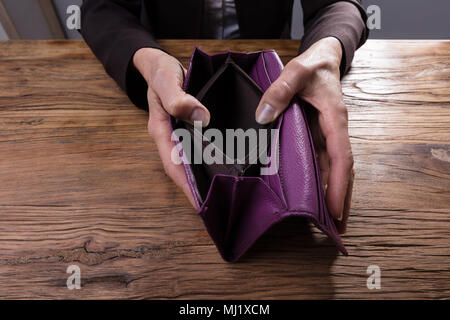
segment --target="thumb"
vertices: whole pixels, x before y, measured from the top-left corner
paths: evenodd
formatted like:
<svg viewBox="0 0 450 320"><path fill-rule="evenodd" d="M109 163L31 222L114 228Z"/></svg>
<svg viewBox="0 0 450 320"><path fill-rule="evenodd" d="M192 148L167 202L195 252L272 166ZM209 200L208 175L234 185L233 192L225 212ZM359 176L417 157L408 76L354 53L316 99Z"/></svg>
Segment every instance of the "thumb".
<svg viewBox="0 0 450 320"><path fill-rule="evenodd" d="M181 87L182 83L182 74L174 73L173 71L167 70L167 72L163 72L158 76L158 81L154 82L153 89L158 97L159 97L163 107L168 113L176 118L192 123L195 121L201 121L203 126L208 126L210 119L210 114L207 108L199 101L194 97L184 92Z"/></svg>
<svg viewBox="0 0 450 320"><path fill-rule="evenodd" d="M266 91L261 99L261 100L256 111L256 121L261 124L266 124L275 120L288 106L293 97L302 89L310 74L309 69L305 67L299 62L294 59L287 64L280 76Z"/></svg>

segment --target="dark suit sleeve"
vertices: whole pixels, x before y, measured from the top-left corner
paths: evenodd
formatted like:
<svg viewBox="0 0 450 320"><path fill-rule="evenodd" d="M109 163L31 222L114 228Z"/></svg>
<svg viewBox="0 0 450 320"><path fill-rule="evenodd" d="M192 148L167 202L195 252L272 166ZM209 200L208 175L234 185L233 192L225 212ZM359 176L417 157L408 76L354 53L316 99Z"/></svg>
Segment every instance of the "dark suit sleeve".
<svg viewBox="0 0 450 320"><path fill-rule="evenodd" d="M160 48L155 39L149 31L144 28L140 22L141 1L137 0L84 0L81 9L82 18L81 29L81 34L94 53L103 64L107 72L119 85L128 95L132 102L141 108L148 109L146 94L147 85L142 77L132 64L132 58L137 50L144 47Z"/></svg>
<svg viewBox="0 0 450 320"><path fill-rule="evenodd" d="M368 30L366 26L367 15L361 4L361 0L348 0L344 1L322 0L302 0L305 33L301 43L300 53L304 52L313 44L319 40L326 37L336 37L341 43L343 51L343 55L340 68L342 77L349 69L355 52L366 40L368 36Z"/></svg>

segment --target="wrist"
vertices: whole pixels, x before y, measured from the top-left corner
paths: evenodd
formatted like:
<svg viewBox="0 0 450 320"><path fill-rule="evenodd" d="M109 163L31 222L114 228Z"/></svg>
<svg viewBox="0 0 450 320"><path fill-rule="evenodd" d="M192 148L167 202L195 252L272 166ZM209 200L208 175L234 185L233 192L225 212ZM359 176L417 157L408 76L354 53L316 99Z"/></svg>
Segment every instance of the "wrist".
<svg viewBox="0 0 450 320"><path fill-rule="evenodd" d="M343 52L341 43L337 38L333 37L329 37L318 40L322 43L321 44L328 53L328 62L331 67L335 69L339 70L342 59Z"/></svg>
<svg viewBox="0 0 450 320"><path fill-rule="evenodd" d="M312 45L304 54L306 54L306 61L310 61L310 63L318 69L327 69L336 72L340 73L339 69L341 62L343 53L341 43L337 38L333 37L327 37L319 40Z"/></svg>
<svg viewBox="0 0 450 320"><path fill-rule="evenodd" d="M162 51L158 49L152 48L141 48L134 54L133 59L133 63L135 68L140 72L143 77L148 83L151 78L151 74L154 67L158 64L158 60L163 56L167 54Z"/></svg>

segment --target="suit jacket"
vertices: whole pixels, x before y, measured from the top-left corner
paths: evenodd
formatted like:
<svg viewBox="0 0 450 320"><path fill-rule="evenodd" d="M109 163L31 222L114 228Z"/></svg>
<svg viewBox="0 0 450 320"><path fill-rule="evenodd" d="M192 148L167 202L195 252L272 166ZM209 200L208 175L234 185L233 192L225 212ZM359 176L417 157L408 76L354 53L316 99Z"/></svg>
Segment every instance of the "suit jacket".
<svg viewBox="0 0 450 320"><path fill-rule="evenodd" d="M148 108L146 94L147 86L144 80L134 67L132 62L134 53L144 47L161 48L155 39L162 38L201 38L202 19L204 0L84 0L81 8L82 12L81 32L85 40L102 63L108 73L128 95L132 102L143 110ZM355 50L364 43L368 35L366 24L367 16L360 4L361 0L302 0L305 33L299 50L300 54L321 38L332 36L340 40L343 50L343 58L341 64L341 76L349 69ZM240 33L241 38L279 38L288 37L291 24L293 0L235 0Z"/></svg>

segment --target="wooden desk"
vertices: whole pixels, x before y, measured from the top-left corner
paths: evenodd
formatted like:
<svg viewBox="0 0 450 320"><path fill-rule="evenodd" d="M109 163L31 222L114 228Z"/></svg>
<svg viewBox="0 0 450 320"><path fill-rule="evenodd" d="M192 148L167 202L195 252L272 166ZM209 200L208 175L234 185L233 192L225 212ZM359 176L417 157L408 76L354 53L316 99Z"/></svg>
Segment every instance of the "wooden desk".
<svg viewBox="0 0 450 320"><path fill-rule="evenodd" d="M164 174L155 146L147 134L147 114L133 106L109 77L84 43L75 41L20 41L0 43L0 298L286 298L290 299L333 298L450 298L450 42L434 41L369 41L356 55L351 72L343 81L343 89L349 110L351 139L355 156L356 180L348 232L343 239L351 256L343 257L323 235L303 221L292 220L275 228L262 238L240 263L228 264L221 260L200 219L182 194ZM200 41L200 47L211 52L227 50L252 51L265 48L275 48L286 62L296 53L298 41ZM162 41L167 49L186 64L196 41ZM81 290L68 290L66 268L73 263L81 268ZM381 269L381 290L369 290L366 286L368 265L378 265Z"/></svg>

